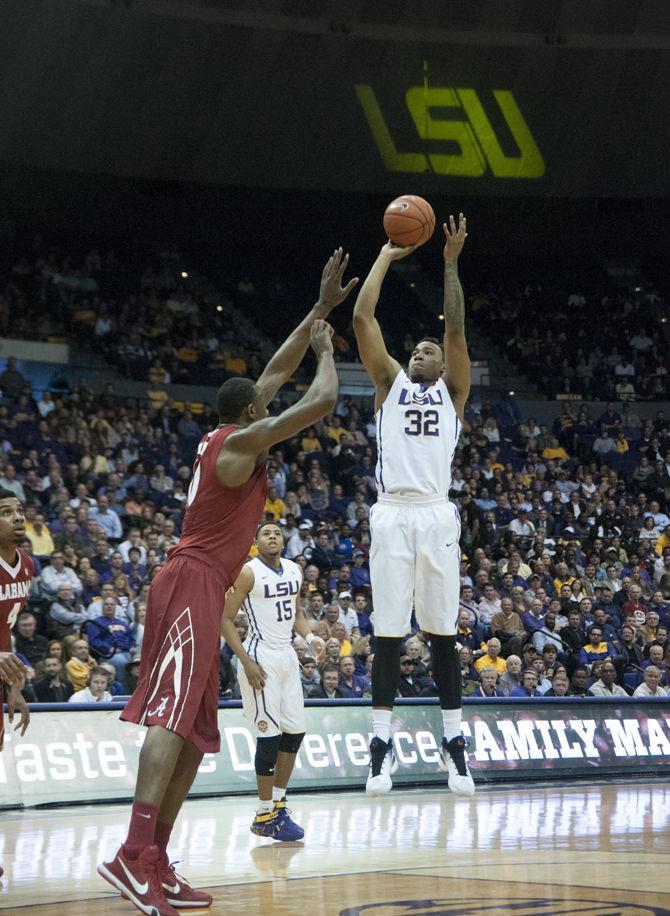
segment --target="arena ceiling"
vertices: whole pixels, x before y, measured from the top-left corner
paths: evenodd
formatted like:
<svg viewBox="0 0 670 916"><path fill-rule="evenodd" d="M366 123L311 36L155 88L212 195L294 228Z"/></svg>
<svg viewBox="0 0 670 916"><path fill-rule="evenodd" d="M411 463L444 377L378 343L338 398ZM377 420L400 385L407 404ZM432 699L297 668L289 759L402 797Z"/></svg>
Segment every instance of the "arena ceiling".
<svg viewBox="0 0 670 916"><path fill-rule="evenodd" d="M420 193L441 189L486 195L667 196L666 155L670 139L669 99L670 4L663 0L563 0L457 0L447 3L401 0L4 0L0 10L0 162L31 168L222 185L390 192L410 185Z"/></svg>

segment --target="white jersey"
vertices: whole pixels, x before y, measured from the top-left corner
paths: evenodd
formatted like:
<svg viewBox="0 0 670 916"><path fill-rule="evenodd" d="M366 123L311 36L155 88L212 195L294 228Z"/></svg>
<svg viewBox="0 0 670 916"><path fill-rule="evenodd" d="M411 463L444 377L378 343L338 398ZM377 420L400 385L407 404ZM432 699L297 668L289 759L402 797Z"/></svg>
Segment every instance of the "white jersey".
<svg viewBox="0 0 670 916"><path fill-rule="evenodd" d="M376 414L378 457L375 474L379 494L447 496L451 481L451 466L461 427L445 383L442 377L429 386L411 381L402 368L395 379L387 397Z"/></svg>
<svg viewBox="0 0 670 916"><path fill-rule="evenodd" d="M264 562L260 557L255 557L246 564L254 573L254 584L242 605L242 609L246 613L249 624L249 631L245 644L247 652L259 643L272 647L285 647L291 643L295 613L296 599L300 591L303 576L301 567L296 563L285 558L281 558L281 568L278 570Z"/></svg>

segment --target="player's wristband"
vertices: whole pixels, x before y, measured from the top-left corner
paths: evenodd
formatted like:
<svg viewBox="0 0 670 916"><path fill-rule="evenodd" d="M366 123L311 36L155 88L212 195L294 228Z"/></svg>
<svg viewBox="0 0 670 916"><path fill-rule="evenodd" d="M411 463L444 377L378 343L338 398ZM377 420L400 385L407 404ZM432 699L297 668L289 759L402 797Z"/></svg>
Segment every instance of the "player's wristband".
<svg viewBox="0 0 670 916"><path fill-rule="evenodd" d="M318 637L315 633L311 632L305 637L306 644L311 647L312 642L316 639L319 639L321 642L320 637Z"/></svg>

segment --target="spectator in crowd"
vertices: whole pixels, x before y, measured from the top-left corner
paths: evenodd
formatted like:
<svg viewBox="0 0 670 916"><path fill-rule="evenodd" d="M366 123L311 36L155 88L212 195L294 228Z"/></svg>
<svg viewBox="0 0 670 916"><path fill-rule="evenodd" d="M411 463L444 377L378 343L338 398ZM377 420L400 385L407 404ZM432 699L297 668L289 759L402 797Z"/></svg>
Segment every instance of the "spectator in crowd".
<svg viewBox="0 0 670 916"><path fill-rule="evenodd" d="M506 661L506 671L499 677L498 686L503 695L510 695L513 690L521 686L522 674L522 663L521 658L517 655L509 655Z"/></svg>
<svg viewBox="0 0 670 916"><path fill-rule="evenodd" d="M472 650L467 647L462 647L459 652L459 657L461 672L461 684L463 695L468 696L476 689L479 683L479 674L474 667Z"/></svg>
<svg viewBox="0 0 670 916"><path fill-rule="evenodd" d="M579 665L573 669L571 680L570 696L594 696L588 685L589 677L588 669L585 666Z"/></svg>
<svg viewBox="0 0 670 916"><path fill-rule="evenodd" d="M650 665L644 669L644 680L634 691L633 696L654 696L667 697L668 692L661 684L662 671L654 665Z"/></svg>
<svg viewBox="0 0 670 916"><path fill-rule="evenodd" d="M643 647L637 642L636 629L632 624L624 623L620 631L619 650L615 660L620 666L623 673L643 668L645 662Z"/></svg>
<svg viewBox="0 0 670 916"><path fill-rule="evenodd" d="M479 675L486 667L492 667L497 673L500 676L506 672L506 661L500 656L501 650L501 641L495 637L491 637L487 642L485 646L486 652L475 661L474 666Z"/></svg>
<svg viewBox="0 0 670 916"><path fill-rule="evenodd" d="M287 558L295 560L298 556L310 556L316 545L311 534L312 528L312 523L306 519L299 523L297 533L290 538L285 549L285 554Z"/></svg>
<svg viewBox="0 0 670 916"><path fill-rule="evenodd" d="M104 668L96 666L91 669L87 686L84 688L73 693L70 697L68 702L73 703L82 703L93 704L105 702L111 702L112 696L108 689L108 675Z"/></svg>
<svg viewBox="0 0 670 916"><path fill-rule="evenodd" d="M542 627L534 631L532 637L532 643L539 655L542 654L547 646L553 646L557 653L563 651L564 645L555 614L549 610L544 618Z"/></svg>
<svg viewBox="0 0 670 916"><path fill-rule="evenodd" d="M581 649L579 658L580 664L590 667L597 660L602 660L614 656L615 652L613 647L602 640L602 629L594 623L589 629L587 636L587 642Z"/></svg>
<svg viewBox="0 0 670 916"><path fill-rule="evenodd" d="M312 624L312 629L315 634L325 641L329 640L333 635L333 628L340 620L340 606L336 603L328 604L324 610L322 594L315 594L310 599L310 617L314 614L323 613L323 618L317 620L316 624Z"/></svg>
<svg viewBox="0 0 670 916"><path fill-rule="evenodd" d="M135 648L134 638L131 629L127 623L117 617L117 601L112 597L106 597L103 602L101 615L95 618L89 628L89 640L91 651L95 654L107 660L114 666L119 680L123 677L126 665L130 662Z"/></svg>
<svg viewBox="0 0 670 916"><path fill-rule="evenodd" d="M106 672L108 679L108 690L113 698L124 694L124 687L120 680L118 680L116 671L113 665L106 661L100 661L98 666Z"/></svg>
<svg viewBox="0 0 670 916"><path fill-rule="evenodd" d="M6 365L0 376L0 388L6 398L13 400L19 397L23 389L27 384L27 380L19 370L16 365L16 358L12 355L8 356Z"/></svg>
<svg viewBox="0 0 670 916"><path fill-rule="evenodd" d="M569 695L570 682L567 674L563 668L555 673L552 679L550 688L545 692L544 696L549 697L564 697Z"/></svg>
<svg viewBox="0 0 670 916"><path fill-rule="evenodd" d="M128 561L122 563L121 570L126 577L129 585L135 592L139 592L147 578L147 567L141 560L141 553L139 547L131 547L128 551ZM124 558L120 550L121 558Z"/></svg>
<svg viewBox="0 0 670 916"><path fill-rule="evenodd" d="M320 682L320 675L317 669L317 664L315 659L310 656L306 656L301 663L301 682L304 696L307 697L312 689L318 687Z"/></svg>
<svg viewBox="0 0 670 916"><path fill-rule="evenodd" d="M490 698L504 696L505 694L502 690L498 689L498 675L496 671L493 667L489 666L482 671L480 675L480 684L470 695L471 697Z"/></svg>
<svg viewBox="0 0 670 916"><path fill-rule="evenodd" d="M358 616L355 610L352 606L352 596L350 591L341 591L337 597L337 604L339 611L338 621L345 626L347 638L361 636L358 621Z"/></svg>
<svg viewBox="0 0 670 916"><path fill-rule="evenodd" d="M339 663L326 662L321 665L320 674L320 681L319 685L311 689L308 695L309 698L322 699L347 698L347 694L339 685Z"/></svg>
<svg viewBox="0 0 670 916"><path fill-rule="evenodd" d="M605 608L601 607L596 607L592 614L593 622L601 627L603 635L605 641L614 645L617 639L617 631L615 627L608 622L608 617Z"/></svg>
<svg viewBox="0 0 670 916"><path fill-rule="evenodd" d="M492 583L486 582L483 586L482 595L478 603L477 614L480 624L491 627L493 617L501 611L501 602Z"/></svg>
<svg viewBox="0 0 670 916"><path fill-rule="evenodd" d="M89 510L88 515L109 538L116 541L120 540L122 536L122 526L118 515L109 506L109 501L107 496L103 494L97 498L97 505Z"/></svg>
<svg viewBox="0 0 670 916"><path fill-rule="evenodd" d="M352 553L353 566L351 572L351 586L355 589L360 588L369 589L371 585L369 570L365 565L367 560L365 552L360 549L354 549Z"/></svg>
<svg viewBox="0 0 670 916"><path fill-rule="evenodd" d="M85 639L79 639L72 642L71 652L71 656L66 662L65 666L68 681L71 683L75 691L81 691L85 689L88 684L90 674L93 668L97 667L95 659L91 656L88 643Z"/></svg>
<svg viewBox="0 0 670 916"><path fill-rule="evenodd" d="M73 692L72 684L64 677L63 665L60 659L53 656L47 656L41 663L43 676L35 681L33 685L37 701L43 703L64 703L68 701Z"/></svg>
<svg viewBox="0 0 670 916"><path fill-rule="evenodd" d="M415 661L409 656L405 654L400 657L400 676L398 690L398 695L402 697L415 697L426 695L431 686L428 678L417 674Z"/></svg>
<svg viewBox="0 0 670 916"><path fill-rule="evenodd" d="M64 583L59 586L55 600L49 605L49 631L51 635L59 639L71 634L77 633L87 619L87 611L77 598L70 583Z"/></svg>
<svg viewBox="0 0 670 916"><path fill-rule="evenodd" d="M474 652L478 650L482 642L482 637L477 629L473 629L470 625L470 616L467 610L461 610L459 613L456 637L458 644L470 648Z"/></svg>
<svg viewBox="0 0 670 916"><path fill-rule="evenodd" d="M537 674L533 668L528 668L523 672L521 685L515 688L511 691L510 696L515 697L522 697L524 698L541 696L538 692L538 679Z"/></svg>
<svg viewBox="0 0 670 916"><path fill-rule="evenodd" d="M532 669L536 672L537 678L537 693L540 695L544 695L551 687L551 683L546 674L546 666L543 658L538 656L533 660Z"/></svg>
<svg viewBox="0 0 670 916"><path fill-rule="evenodd" d="M501 658L507 658L511 655L519 653L526 637L526 632L520 616L514 609L513 601L509 596L501 599L499 612L493 615L490 625L492 634L501 642Z"/></svg>
<svg viewBox="0 0 670 916"><path fill-rule="evenodd" d="M67 547L71 547L75 552L76 555L81 556L86 552L86 544L84 538L82 537L76 517L72 514L67 514L61 530L56 531L53 536L54 547L51 553L55 552L63 552Z"/></svg>
<svg viewBox="0 0 670 916"><path fill-rule="evenodd" d="M624 697L628 695L624 688L615 683L616 677L616 669L614 663L607 658L602 665L599 679L591 685L591 693L595 696L620 696Z"/></svg>
<svg viewBox="0 0 670 916"><path fill-rule="evenodd" d="M572 666L579 663L581 650L588 640L585 632L582 627L582 618L579 610L573 608L568 611L567 618L567 625L560 630L561 643L568 654L569 661Z"/></svg>
<svg viewBox="0 0 670 916"><path fill-rule="evenodd" d="M61 551L53 551L50 557L50 564L43 569L42 576L42 588L46 597L52 600L57 596L60 586L66 584L70 585L75 596L79 596L83 589L82 583L72 568L65 565L65 554Z"/></svg>
<svg viewBox="0 0 670 916"><path fill-rule="evenodd" d="M46 657L48 646L48 639L36 632L37 622L35 615L28 611L23 611L18 615L15 628L14 641L14 647L15 651L25 657L30 667L34 668Z"/></svg>
<svg viewBox="0 0 670 916"><path fill-rule="evenodd" d="M22 483L17 478L15 465L9 463L5 465L4 473L0 478L0 488L12 491L22 503L26 503L26 495Z"/></svg>
<svg viewBox="0 0 670 916"><path fill-rule="evenodd" d="M139 653L135 652L130 660L125 666L124 674L122 679L123 693L128 696L132 695L137 685L139 678L140 665L141 659Z"/></svg>
<svg viewBox="0 0 670 916"><path fill-rule="evenodd" d="M667 687L670 682L667 667L664 661L663 654L663 646L657 644L653 644L648 649L649 658L642 665L643 670L652 665L658 667L661 674L661 686Z"/></svg>
<svg viewBox="0 0 670 916"><path fill-rule="evenodd" d="M26 534L30 541L33 554L41 559L46 558L54 551L54 542L49 527L46 523L43 513L39 512L35 514L33 521L26 524Z"/></svg>
<svg viewBox="0 0 670 916"><path fill-rule="evenodd" d="M346 696L353 698L357 698L362 697L364 693L370 689L370 682L368 678L355 673L355 663L352 656L342 656L339 662L339 687L344 691Z"/></svg>

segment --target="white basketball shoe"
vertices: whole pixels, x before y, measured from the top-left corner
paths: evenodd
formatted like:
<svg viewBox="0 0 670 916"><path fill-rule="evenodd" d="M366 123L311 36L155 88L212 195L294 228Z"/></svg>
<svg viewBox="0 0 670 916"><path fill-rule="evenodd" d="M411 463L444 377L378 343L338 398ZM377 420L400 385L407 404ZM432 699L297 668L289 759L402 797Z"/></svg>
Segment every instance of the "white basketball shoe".
<svg viewBox="0 0 670 916"><path fill-rule="evenodd" d="M448 774L448 787L455 795L472 796L475 792L475 786L467 764L468 756L466 751L467 743L463 736L459 735L447 742L446 738L442 738L442 745L438 763L441 769Z"/></svg>
<svg viewBox="0 0 670 916"><path fill-rule="evenodd" d="M392 787L392 775L397 769L392 740L386 742L375 736L372 740L369 747L370 753L370 768L366 784L366 792L368 796L377 796L389 793Z"/></svg>

